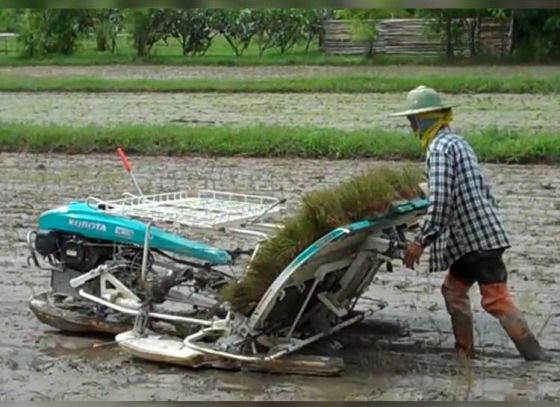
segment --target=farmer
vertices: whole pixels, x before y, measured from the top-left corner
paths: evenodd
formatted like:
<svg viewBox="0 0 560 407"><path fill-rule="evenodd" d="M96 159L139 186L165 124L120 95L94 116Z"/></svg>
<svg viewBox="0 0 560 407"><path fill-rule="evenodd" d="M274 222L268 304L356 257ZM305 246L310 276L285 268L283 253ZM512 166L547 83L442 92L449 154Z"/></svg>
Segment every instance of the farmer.
<svg viewBox="0 0 560 407"><path fill-rule="evenodd" d="M429 195L432 203L418 236L407 247L403 264L410 268L418 262L425 248L430 246L430 272L448 270L442 288L447 310L451 317L457 352L460 357L471 359L475 356L473 338L473 319L468 291L476 281L482 294L481 306L498 320L525 360L549 360L531 331L522 313L514 303L507 286L507 270L501 256L510 245L507 235L498 216L496 203L485 180L475 154L468 142L450 129L449 124L452 120L452 106L444 104L436 91L421 85L408 93L406 110L390 116L406 116L426 155Z"/></svg>

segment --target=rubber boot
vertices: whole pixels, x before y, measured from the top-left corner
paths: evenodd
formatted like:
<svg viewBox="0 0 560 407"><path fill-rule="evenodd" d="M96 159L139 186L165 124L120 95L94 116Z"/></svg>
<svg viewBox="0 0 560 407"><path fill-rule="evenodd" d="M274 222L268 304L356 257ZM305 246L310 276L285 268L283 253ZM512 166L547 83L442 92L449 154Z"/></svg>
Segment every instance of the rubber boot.
<svg viewBox="0 0 560 407"><path fill-rule="evenodd" d="M470 301L468 294L470 286L457 279L448 273L442 286L442 291L445 301L447 310L451 317L452 326L455 339L455 348L460 359L465 359L469 360L475 357L473 333L473 319Z"/></svg>
<svg viewBox="0 0 560 407"><path fill-rule="evenodd" d="M519 353L528 361L551 361L551 357L544 352L539 343L531 331L524 317L519 313L518 315L512 314L505 317L499 321L512 340Z"/></svg>
<svg viewBox="0 0 560 407"><path fill-rule="evenodd" d="M514 304L508 289L506 283L498 283L494 284L488 284L480 286L482 297L482 307L488 312L499 320L502 326L515 345L519 353L528 361L550 361L551 359L544 351L530 329L526 320L520 310Z"/></svg>

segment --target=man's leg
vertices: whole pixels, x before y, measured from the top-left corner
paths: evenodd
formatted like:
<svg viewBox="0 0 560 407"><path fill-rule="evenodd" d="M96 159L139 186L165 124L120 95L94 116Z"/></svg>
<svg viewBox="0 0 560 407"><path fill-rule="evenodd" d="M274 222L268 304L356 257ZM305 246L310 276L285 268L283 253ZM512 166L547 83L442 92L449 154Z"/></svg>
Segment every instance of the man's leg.
<svg viewBox="0 0 560 407"><path fill-rule="evenodd" d="M500 321L502 326L515 345L520 354L527 360L542 360L546 361L551 360L544 352L529 327L522 313L514 303L507 286L507 273L505 265L503 262L501 252L484 258L477 262L477 279L482 297L481 304L484 309Z"/></svg>
<svg viewBox="0 0 560 407"><path fill-rule="evenodd" d="M474 358L473 320L470 300L468 292L473 283L467 279L461 279L457 277L457 267L452 266L446 276L442 286L442 291L445 301L447 310L451 317L452 326L455 339L455 348L460 357L464 357L468 359Z"/></svg>

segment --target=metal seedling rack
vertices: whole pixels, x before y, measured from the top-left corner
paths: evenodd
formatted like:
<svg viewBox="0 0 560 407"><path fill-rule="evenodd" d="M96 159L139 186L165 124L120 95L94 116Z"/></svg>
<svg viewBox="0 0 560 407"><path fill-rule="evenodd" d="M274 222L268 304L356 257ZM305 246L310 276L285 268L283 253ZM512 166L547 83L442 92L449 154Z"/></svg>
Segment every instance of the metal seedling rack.
<svg viewBox="0 0 560 407"><path fill-rule="evenodd" d="M281 201L273 197L209 190L200 190L194 197L183 191L140 196L132 196L116 200L104 201L91 197L87 201L96 203L99 207L103 207L106 212L118 215L132 217L155 223L160 222L168 222L177 223L188 227L207 228L215 229L228 224L238 223L259 217L264 214L271 214L279 211Z"/></svg>

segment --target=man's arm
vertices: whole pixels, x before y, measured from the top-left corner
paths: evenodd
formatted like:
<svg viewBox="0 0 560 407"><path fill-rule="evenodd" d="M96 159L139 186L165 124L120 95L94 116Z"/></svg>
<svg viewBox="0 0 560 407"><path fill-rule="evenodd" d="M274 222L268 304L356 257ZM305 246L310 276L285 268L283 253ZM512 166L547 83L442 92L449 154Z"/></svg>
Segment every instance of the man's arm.
<svg viewBox="0 0 560 407"><path fill-rule="evenodd" d="M428 164L428 171L431 206L429 207L426 219L415 241L424 247L427 247L437 239L449 224L452 206L452 197L455 180L454 160L451 154L435 150L430 153Z"/></svg>

